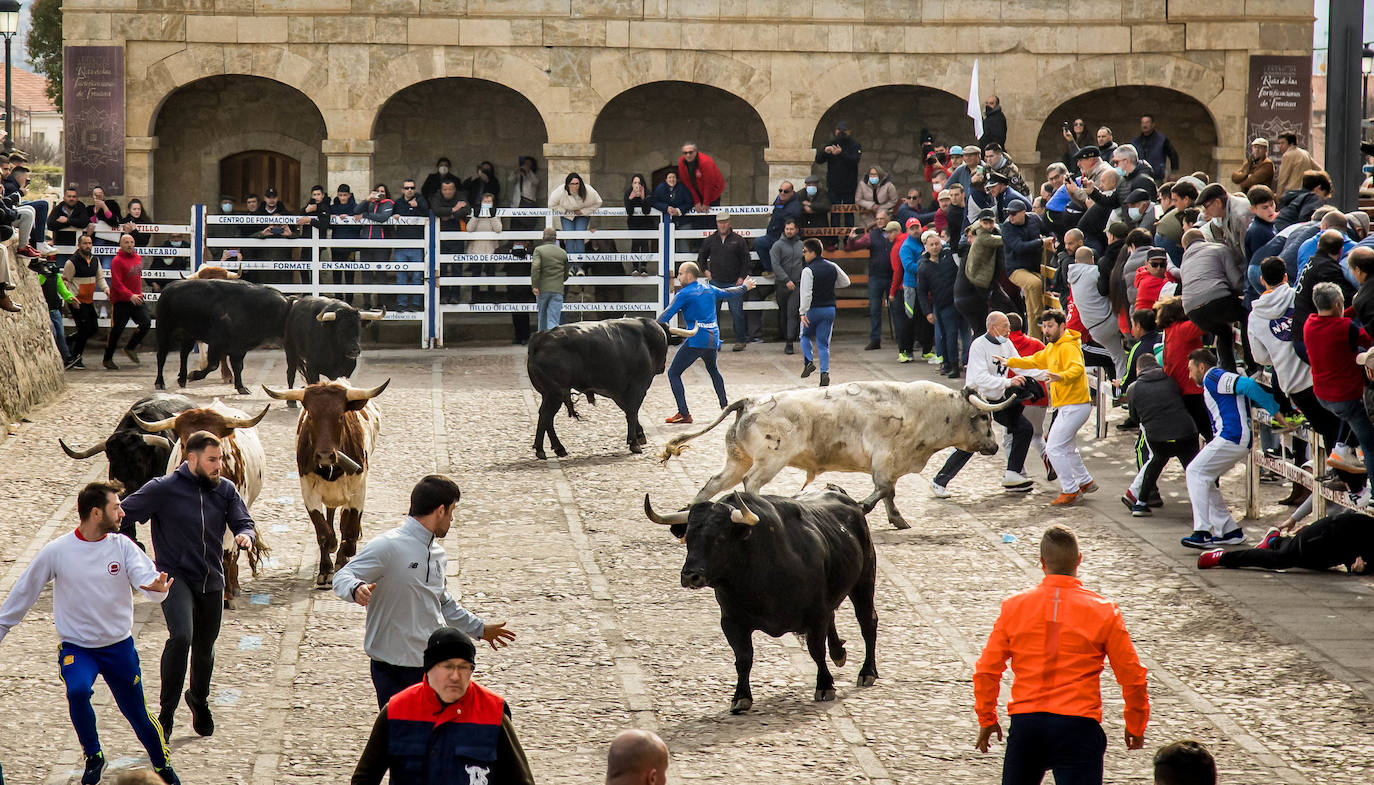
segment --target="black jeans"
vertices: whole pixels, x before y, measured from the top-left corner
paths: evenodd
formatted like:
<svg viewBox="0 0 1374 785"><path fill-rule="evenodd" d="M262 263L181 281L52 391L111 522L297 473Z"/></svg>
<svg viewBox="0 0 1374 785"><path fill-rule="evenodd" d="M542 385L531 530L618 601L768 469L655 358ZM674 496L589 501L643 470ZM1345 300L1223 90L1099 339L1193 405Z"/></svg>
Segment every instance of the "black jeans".
<svg viewBox="0 0 1374 785"><path fill-rule="evenodd" d="M780 339L790 344L798 340L800 327L799 300L798 289L789 290L786 283L776 285L775 299L778 310L778 327L780 335Z"/></svg>
<svg viewBox="0 0 1374 785"><path fill-rule="evenodd" d="M108 361L112 359L122 333L127 323L131 320L137 325L137 329L129 340L126 349L135 350L150 330L151 320L144 305L135 305L131 302L117 302L112 304L112 319L104 355L104 360Z"/></svg>
<svg viewBox="0 0 1374 785"><path fill-rule="evenodd" d="M421 682L425 672L422 667L399 666L374 659L370 661L370 674L376 692L379 709L384 708L392 697L408 687Z"/></svg>
<svg viewBox="0 0 1374 785"><path fill-rule="evenodd" d="M873 343L880 343L882 335L884 303L891 285L891 279L875 279L870 277L868 285L869 312L870 318L870 331L869 340Z"/></svg>
<svg viewBox="0 0 1374 785"><path fill-rule="evenodd" d="M87 341L98 332L98 319L94 304L88 303L82 303L73 309L72 315L76 325L76 333L69 348L72 357L78 358L82 356Z"/></svg>
<svg viewBox="0 0 1374 785"><path fill-rule="evenodd" d="M160 714L165 726L172 718L181 699L181 692L187 676L188 654L190 667L189 694L199 702L207 702L210 692L210 682L214 664L214 647L220 631L223 606L223 589L206 592L198 591L184 580L173 580L167 597L161 604L169 636L162 653L161 666Z"/></svg>
<svg viewBox="0 0 1374 785"><path fill-rule="evenodd" d="M1020 403L1015 403L1005 409L991 414L994 420L1005 427L1012 436L1012 443L1007 459L1007 470L1020 474L1024 474L1024 463L1034 432L1033 425L1023 416L1024 406ZM935 478L934 483L942 487L946 487L974 454L957 448L949 457Z"/></svg>
<svg viewBox="0 0 1374 785"><path fill-rule="evenodd" d="M1053 771L1056 785L1101 785L1103 781L1103 763L1107 740L1100 723L1089 718L1038 712L1011 715L1002 779L1002 785L1040 785L1046 772Z"/></svg>
<svg viewBox="0 0 1374 785"><path fill-rule="evenodd" d="M1224 297L1196 307L1186 315L1197 327L1205 332L1213 334L1219 367L1226 371L1236 370L1234 323L1247 320L1248 316L1239 297Z"/></svg>
<svg viewBox="0 0 1374 785"><path fill-rule="evenodd" d="M1183 394L1182 397L1186 411L1193 420L1204 442L1211 441L1214 434L1210 417L1204 399L1204 393L1196 394Z"/></svg>
<svg viewBox="0 0 1374 785"><path fill-rule="evenodd" d="M1150 457L1142 473L1140 499L1150 499L1157 491L1157 480L1170 458L1177 458L1185 470L1200 449L1198 439L1195 437L1190 439L1170 440L1147 440Z"/></svg>

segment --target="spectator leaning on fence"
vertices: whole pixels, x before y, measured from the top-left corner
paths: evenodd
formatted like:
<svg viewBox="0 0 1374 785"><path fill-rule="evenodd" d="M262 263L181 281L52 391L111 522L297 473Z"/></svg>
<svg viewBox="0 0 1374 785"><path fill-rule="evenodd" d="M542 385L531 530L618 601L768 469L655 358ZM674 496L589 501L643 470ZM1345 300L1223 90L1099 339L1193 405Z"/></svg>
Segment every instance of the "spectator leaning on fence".
<svg viewBox="0 0 1374 785"><path fill-rule="evenodd" d="M567 175L563 187L552 189L548 203L548 208L560 217L562 231L588 232L591 214L602 206L602 199L598 192L585 182L579 173L574 172ZM569 238L565 240L567 251L570 255L580 255L585 252L586 240L579 238ZM585 265L580 262L574 262L571 267L574 275L586 275Z"/></svg>
<svg viewBox="0 0 1374 785"><path fill-rule="evenodd" d="M402 184L401 193L394 203L394 215L405 220L423 218L429 216L429 203L418 191L415 179L407 177ZM401 264L422 264L425 257L425 249L418 247L397 247L393 252L393 260ZM424 295L401 293L396 298L396 309L405 312L417 312L423 309ZM403 225L395 226L393 238L402 241L415 241L423 239L425 232L424 226ZM401 270L397 272L397 284L404 286L415 286L424 283L425 274L421 269Z"/></svg>
<svg viewBox="0 0 1374 785"><path fill-rule="evenodd" d="M681 156L678 161L678 178L688 190L693 202L693 212L701 214L709 213L711 207L719 205L725 188L725 182L723 174L711 156L699 150L694 142L683 143ZM694 220L689 224L696 228L712 228L714 223L708 214Z"/></svg>

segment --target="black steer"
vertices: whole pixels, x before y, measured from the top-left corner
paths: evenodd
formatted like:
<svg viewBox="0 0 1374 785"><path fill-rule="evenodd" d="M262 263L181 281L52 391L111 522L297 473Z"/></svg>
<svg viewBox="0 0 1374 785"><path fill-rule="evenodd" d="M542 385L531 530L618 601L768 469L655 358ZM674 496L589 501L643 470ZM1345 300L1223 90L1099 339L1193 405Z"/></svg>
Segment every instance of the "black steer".
<svg viewBox="0 0 1374 785"><path fill-rule="evenodd" d="M557 457L566 457L567 451L555 433L554 418L560 406L565 406L570 417L578 417L572 397L573 390L585 394L588 402L594 405L596 395L606 396L625 412L627 423L627 443L631 452L641 454L646 438L638 419L639 410L654 377L665 371L669 333L686 336L691 333L667 327L650 318L639 317L573 323L537 333L531 337L528 348L527 371L533 387L542 396L534 445L536 457L545 460L544 439L546 432Z"/></svg>
<svg viewBox="0 0 1374 785"><path fill-rule="evenodd" d="M126 494L135 492L151 479L165 474L172 447L170 440L141 428L137 421L153 422L172 417L197 405L189 399L179 394L155 393L134 403L120 420L111 434L98 444L82 450L73 449L60 438L58 443L70 458L81 460L104 452L109 462L108 477L121 483Z"/></svg>
<svg viewBox="0 0 1374 785"><path fill-rule="evenodd" d="M296 299L287 315L283 345L287 360L287 387L293 387L298 370L308 384L315 384L322 378L333 380L352 376L361 353L360 336L362 322L384 318L385 311L360 311L347 303L336 299L312 296ZM288 401L288 408L295 408L295 401Z"/></svg>
<svg viewBox="0 0 1374 785"><path fill-rule="evenodd" d="M735 715L749 710L753 702L749 679L754 653L751 634L758 629L776 638L789 633L802 633L817 670L815 701L829 701L835 698L834 680L825 662L826 645L837 668L848 658L835 626L835 611L846 596L854 608L867 651L858 676L858 686L872 686L878 677L875 658L877 616L874 604L876 554L862 506L832 484L824 491L811 491L793 498L738 492L726 502L699 502L684 511L662 516L653 511L646 493L645 512L652 522L673 526L674 536L685 536L688 550L680 581L686 589L713 588L720 608L722 629L735 657L737 683L730 709Z"/></svg>
<svg viewBox="0 0 1374 785"><path fill-rule="evenodd" d="M241 280L209 280L185 279L168 284L161 293L156 310L158 343L156 389L165 389L164 366L167 354L175 344L180 350L180 363L177 381L179 388L187 385L187 357L198 340L208 345L205 368L190 373L190 380L200 381L227 356L230 362L236 391L241 394L249 393L242 380L243 357L247 352L269 341L282 338L290 300L276 289Z"/></svg>

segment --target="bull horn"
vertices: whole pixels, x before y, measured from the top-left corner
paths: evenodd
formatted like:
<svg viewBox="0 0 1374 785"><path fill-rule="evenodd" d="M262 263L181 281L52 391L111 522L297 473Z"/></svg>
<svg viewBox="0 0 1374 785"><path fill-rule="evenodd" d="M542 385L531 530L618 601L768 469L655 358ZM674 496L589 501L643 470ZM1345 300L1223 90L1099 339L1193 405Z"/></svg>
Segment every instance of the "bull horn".
<svg viewBox="0 0 1374 785"><path fill-rule="evenodd" d="M384 319L386 312L385 306L378 311L377 310L369 311L359 311L360 318L364 321L371 321Z"/></svg>
<svg viewBox="0 0 1374 785"><path fill-rule="evenodd" d="M340 450L335 452L335 456L336 460L346 471L354 473L361 473L363 470L361 466L344 452Z"/></svg>
<svg viewBox="0 0 1374 785"><path fill-rule="evenodd" d="M668 331L671 335L683 337L690 337L695 335L701 327L697 325L690 330L687 330L671 326L668 326Z"/></svg>
<svg viewBox="0 0 1374 785"><path fill-rule="evenodd" d="M67 445L62 439L59 439L59 443L63 450L70 458L80 460L91 457L104 451L107 443L103 440L99 443L91 447L84 450L74 450Z"/></svg>
<svg viewBox="0 0 1374 785"><path fill-rule="evenodd" d="M139 427L146 432L153 433L169 430L174 427L177 419L177 415L160 420L151 422L144 421L135 414L133 418Z"/></svg>
<svg viewBox="0 0 1374 785"><path fill-rule="evenodd" d="M389 378L379 385L372 388L363 389L355 388L350 388L347 392L347 401L362 401L371 399L381 394L389 384L390 380Z"/></svg>
<svg viewBox="0 0 1374 785"><path fill-rule="evenodd" d="M264 384L261 388L271 397L278 400L299 401L303 401L304 389L287 389L283 391L271 388Z"/></svg>
<svg viewBox="0 0 1374 785"><path fill-rule="evenodd" d="M248 418L235 418L225 417L225 422L228 427L237 429L242 428L251 428L256 426L263 418L270 408L270 404L267 404L259 414L254 417Z"/></svg>
<svg viewBox="0 0 1374 785"><path fill-rule="evenodd" d="M752 526L758 523L760 519L748 508L740 494L736 493L735 497L740 507L731 511L731 520L736 523L741 523L747 525Z"/></svg>
<svg viewBox="0 0 1374 785"><path fill-rule="evenodd" d="M331 322L336 320L338 315L336 311L324 311L316 315L316 321L322 323Z"/></svg>
<svg viewBox="0 0 1374 785"><path fill-rule="evenodd" d="M171 441L164 437L151 434L143 434L142 438L145 444L156 449L166 448L170 450L172 446Z"/></svg>
<svg viewBox="0 0 1374 785"><path fill-rule="evenodd" d="M965 391L966 400L977 409L987 412L998 412L1007 408L1017 401L1014 397L1010 397L1000 403L994 404L987 401L970 388Z"/></svg>
<svg viewBox="0 0 1374 785"><path fill-rule="evenodd" d="M681 525L687 523L689 511L681 511L662 516L655 512L650 503L649 495L646 492L644 503L645 513L649 520L657 524L664 525Z"/></svg>
<svg viewBox="0 0 1374 785"><path fill-rule="evenodd" d="M236 280L241 279L242 266L243 260L240 254L238 264L236 270L231 272L231 271L226 270L226 275L229 280Z"/></svg>

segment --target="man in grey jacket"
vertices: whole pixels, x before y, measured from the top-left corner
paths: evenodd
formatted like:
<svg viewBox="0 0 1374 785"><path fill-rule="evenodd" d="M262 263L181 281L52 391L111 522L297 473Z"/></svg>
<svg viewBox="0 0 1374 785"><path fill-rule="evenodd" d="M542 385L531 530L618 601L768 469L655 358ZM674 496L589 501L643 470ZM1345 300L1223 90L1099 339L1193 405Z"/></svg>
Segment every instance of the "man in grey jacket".
<svg viewBox="0 0 1374 785"><path fill-rule="evenodd" d="M516 637L503 623L489 624L457 603L446 587L447 554L437 540L447 535L460 494L458 484L444 475L427 475L411 491L409 513L401 525L370 540L352 560L334 574L333 589L338 596L367 608L364 648L371 660L371 675L380 708L385 706L392 696L423 678L424 649L430 633L441 626L453 626L474 639L486 640L495 650Z"/></svg>
<svg viewBox="0 0 1374 785"><path fill-rule="evenodd" d="M775 276L776 291L775 296L778 311L779 329L785 344L784 353L790 355L795 353L794 342L798 339L800 322L796 304L797 289L804 266L802 238L799 234L798 222L794 219L789 219L785 222L782 236L769 247L770 264Z"/></svg>
<svg viewBox="0 0 1374 785"><path fill-rule="evenodd" d="M1248 317L1240 298L1244 281L1244 268L1236 265L1227 246L1221 243L1206 241L1201 230L1189 229L1183 236L1184 255L1180 267L1182 300L1186 315L1198 328L1215 336L1219 368L1229 372L1235 371L1234 336L1234 324Z"/></svg>

